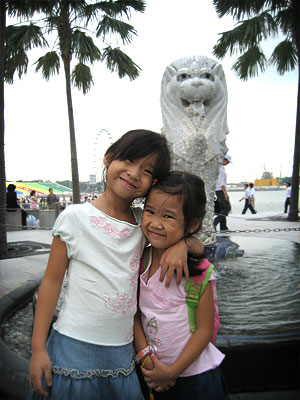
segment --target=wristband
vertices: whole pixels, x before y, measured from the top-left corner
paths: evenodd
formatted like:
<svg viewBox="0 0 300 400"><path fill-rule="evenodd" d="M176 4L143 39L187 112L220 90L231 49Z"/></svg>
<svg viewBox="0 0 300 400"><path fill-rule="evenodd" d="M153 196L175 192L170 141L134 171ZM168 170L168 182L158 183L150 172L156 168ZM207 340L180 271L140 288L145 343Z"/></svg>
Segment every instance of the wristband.
<svg viewBox="0 0 300 400"><path fill-rule="evenodd" d="M135 360L137 364L141 364L143 360L146 356L150 356L152 354L156 354L156 350L154 346L150 344L145 348L137 353Z"/></svg>

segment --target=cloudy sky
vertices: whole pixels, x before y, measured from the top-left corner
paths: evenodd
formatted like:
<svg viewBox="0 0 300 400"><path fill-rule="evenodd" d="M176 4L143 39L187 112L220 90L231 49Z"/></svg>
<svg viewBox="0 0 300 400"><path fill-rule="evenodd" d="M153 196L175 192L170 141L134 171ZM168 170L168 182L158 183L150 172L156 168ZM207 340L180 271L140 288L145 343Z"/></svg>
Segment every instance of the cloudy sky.
<svg viewBox="0 0 300 400"><path fill-rule="evenodd" d="M218 19L211 0L148 0L145 14L133 14L130 23L134 25L138 33L131 44L122 48L142 69L140 77L131 83L128 78L120 79L98 63L92 67L94 86L85 96L74 88L73 99L80 181L88 181L90 173L100 175L103 154L109 144L130 129L142 128L161 131L162 122L159 98L161 79L167 65L182 56L204 55L213 59L212 49L218 38L219 33L233 28L235 22L229 17ZM264 169L273 172L274 176L286 176L292 173L297 94L297 76L296 71L280 77L272 67L267 72L245 82L240 81L230 69L236 58L227 57L221 61L226 77L228 93L228 128L227 144L234 163L227 167L229 182L250 181L261 177ZM20 80L16 77L13 85L5 85L5 130L6 174L7 180L28 180L39 179L52 181L70 179L71 174L68 124L64 77L62 67L59 75L46 82L39 73L35 73L33 64L43 53L39 50L31 53L28 73ZM279 40L264 43L265 54L270 55L273 47Z"/></svg>

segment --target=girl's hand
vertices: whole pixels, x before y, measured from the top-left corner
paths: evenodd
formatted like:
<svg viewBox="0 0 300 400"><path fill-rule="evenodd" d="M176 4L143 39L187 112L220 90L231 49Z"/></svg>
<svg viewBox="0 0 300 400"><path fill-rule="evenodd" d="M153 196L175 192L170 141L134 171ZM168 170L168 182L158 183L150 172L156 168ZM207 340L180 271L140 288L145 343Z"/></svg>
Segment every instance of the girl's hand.
<svg viewBox="0 0 300 400"><path fill-rule="evenodd" d="M51 366L51 362L48 354L46 350L36 353L33 353L30 363L29 371L30 385L33 390L44 397L48 397L48 392L44 388L42 384L42 377L44 374L47 386L51 386L52 384Z"/></svg>
<svg viewBox="0 0 300 400"><path fill-rule="evenodd" d="M141 368L142 374L143 372L145 382L149 388L155 388L159 387L163 388L168 386L170 388L174 381L174 377L170 366L168 366L160 361L158 359L155 355L151 354L151 359L153 363L153 370L146 370L145 368Z"/></svg>
<svg viewBox="0 0 300 400"><path fill-rule="evenodd" d="M177 284L181 283L183 272L187 280L189 276L189 273L187 263L187 258L188 246L184 240L179 241L179 242L165 250L163 255L160 260L161 269L160 282L164 280L166 274L167 276L165 286L169 287L171 281L174 275L175 271L177 276Z"/></svg>
<svg viewBox="0 0 300 400"><path fill-rule="evenodd" d="M176 380L172 381L167 385L165 386L159 385L154 387L153 390L154 388L156 392L162 392L167 391L176 384Z"/></svg>

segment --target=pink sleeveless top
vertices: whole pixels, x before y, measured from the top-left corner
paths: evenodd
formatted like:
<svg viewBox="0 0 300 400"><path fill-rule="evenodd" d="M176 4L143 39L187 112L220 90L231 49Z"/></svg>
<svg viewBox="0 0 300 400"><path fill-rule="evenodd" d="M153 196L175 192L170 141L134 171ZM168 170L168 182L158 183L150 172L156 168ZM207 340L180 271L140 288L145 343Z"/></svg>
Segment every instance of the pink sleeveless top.
<svg viewBox="0 0 300 400"><path fill-rule="evenodd" d="M151 250L147 269L140 276L140 293L139 304L143 327L148 343L155 345L158 349L158 358L168 366L175 362L192 335L189 325L185 289L186 281L184 278L179 286L174 276L168 289L165 286L165 282L159 282L161 269L159 268L152 277L148 280L149 269L152 259L152 252ZM224 355L210 342L201 354L180 376L183 377L195 375L216 368L224 360ZM211 275L210 281L215 281Z"/></svg>

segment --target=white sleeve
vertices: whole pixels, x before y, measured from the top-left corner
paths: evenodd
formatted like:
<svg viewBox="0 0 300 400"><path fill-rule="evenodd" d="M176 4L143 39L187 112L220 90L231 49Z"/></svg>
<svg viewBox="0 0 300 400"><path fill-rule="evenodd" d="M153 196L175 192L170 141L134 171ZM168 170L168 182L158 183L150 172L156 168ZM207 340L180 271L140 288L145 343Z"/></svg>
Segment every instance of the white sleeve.
<svg viewBox="0 0 300 400"><path fill-rule="evenodd" d="M66 243L67 248L68 258L72 257L78 246L78 242L80 239L80 232L78 226L76 215L73 208L74 206L70 205L62 212L60 214L56 220L51 232L53 236L59 236L62 241Z"/></svg>

